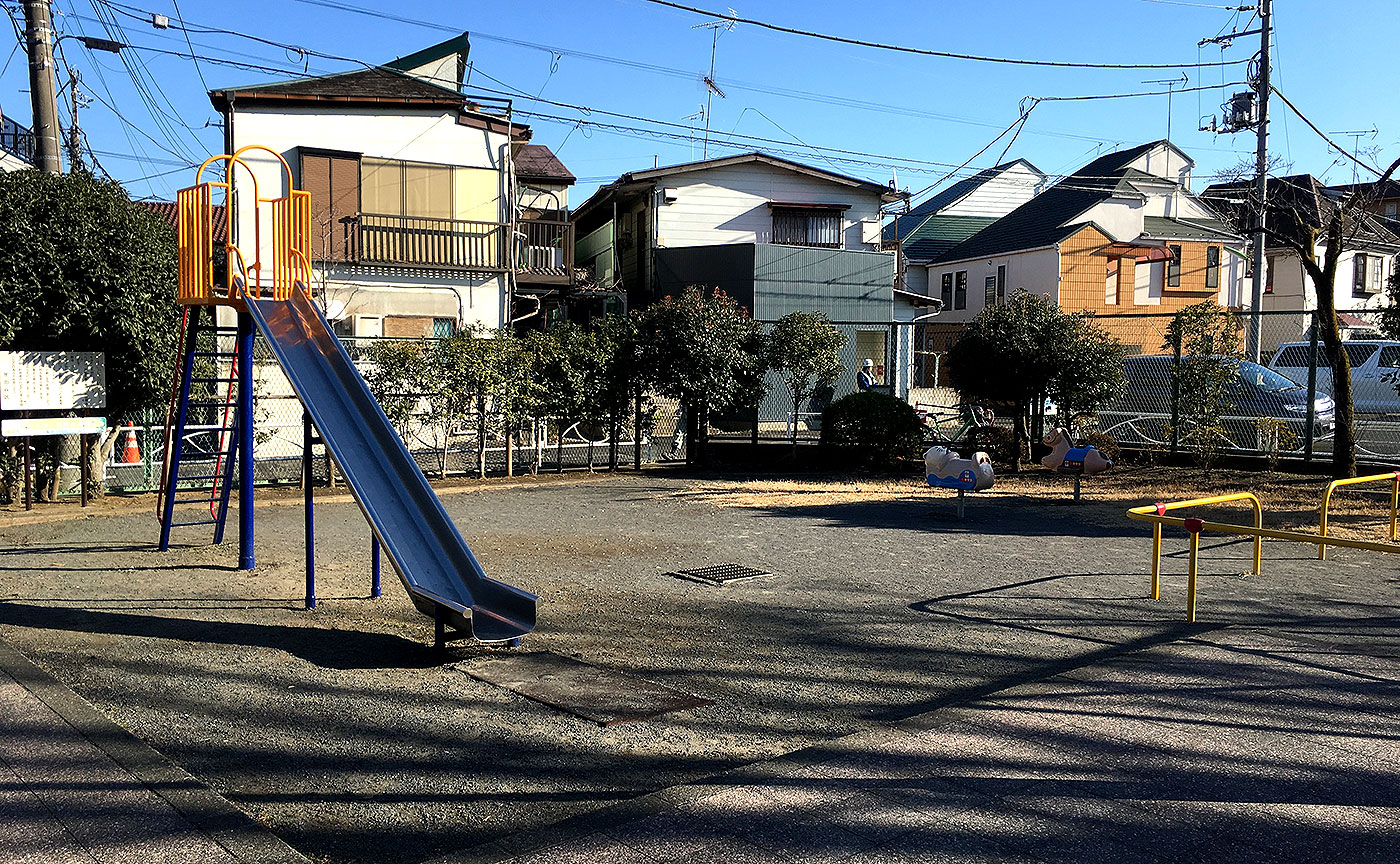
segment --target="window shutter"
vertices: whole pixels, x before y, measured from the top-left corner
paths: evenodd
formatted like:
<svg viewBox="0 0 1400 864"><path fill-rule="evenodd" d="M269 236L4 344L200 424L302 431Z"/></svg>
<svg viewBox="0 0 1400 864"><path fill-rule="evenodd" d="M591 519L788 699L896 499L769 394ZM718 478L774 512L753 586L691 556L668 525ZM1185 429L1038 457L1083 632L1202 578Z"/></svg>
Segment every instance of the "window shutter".
<svg viewBox="0 0 1400 864"><path fill-rule="evenodd" d="M311 194L312 255L315 260L346 260L346 227L343 220L359 213L360 186L358 158L302 153L301 158L301 188Z"/></svg>

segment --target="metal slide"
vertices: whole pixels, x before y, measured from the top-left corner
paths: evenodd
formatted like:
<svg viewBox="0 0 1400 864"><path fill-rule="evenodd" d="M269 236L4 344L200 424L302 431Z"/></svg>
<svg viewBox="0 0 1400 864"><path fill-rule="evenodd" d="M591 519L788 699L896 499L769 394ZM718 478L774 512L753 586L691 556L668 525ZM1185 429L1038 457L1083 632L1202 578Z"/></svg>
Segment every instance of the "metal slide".
<svg viewBox="0 0 1400 864"><path fill-rule="evenodd" d="M483 641L513 640L535 628L537 596L487 577L338 339L332 333L325 318L299 284L288 300L246 300L248 309L348 483L416 607L439 625L439 635L444 624Z"/></svg>

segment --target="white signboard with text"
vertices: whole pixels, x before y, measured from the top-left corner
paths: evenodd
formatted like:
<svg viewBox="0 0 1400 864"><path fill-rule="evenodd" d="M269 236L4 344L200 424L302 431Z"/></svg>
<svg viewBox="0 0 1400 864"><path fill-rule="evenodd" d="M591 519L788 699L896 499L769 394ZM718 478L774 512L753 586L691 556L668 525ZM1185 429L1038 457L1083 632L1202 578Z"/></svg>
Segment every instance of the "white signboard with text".
<svg viewBox="0 0 1400 864"><path fill-rule="evenodd" d="M0 351L0 412L62 410L96 411L106 408L105 364L102 352L58 352Z"/></svg>

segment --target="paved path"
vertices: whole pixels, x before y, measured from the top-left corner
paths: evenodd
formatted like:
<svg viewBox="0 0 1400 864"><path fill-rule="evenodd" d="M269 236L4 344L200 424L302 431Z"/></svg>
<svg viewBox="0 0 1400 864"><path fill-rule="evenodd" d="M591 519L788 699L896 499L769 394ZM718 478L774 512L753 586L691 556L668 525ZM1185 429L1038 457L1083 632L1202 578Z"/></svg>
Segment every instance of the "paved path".
<svg viewBox="0 0 1400 864"><path fill-rule="evenodd" d="M975 703L939 711L736 772L725 785L677 787L514 841L439 860L446 862L512 861L518 864L637 864L695 859L740 862L1165 862L1395 862L1400 856L1400 709L1400 649L1359 622L1347 631L1293 628L1288 638L1243 628L1224 628L998 693Z"/></svg>
<svg viewBox="0 0 1400 864"><path fill-rule="evenodd" d="M306 861L303 857L163 757L102 716L56 680L0 642L0 864L54 864L70 862L101 864L234 864Z"/></svg>

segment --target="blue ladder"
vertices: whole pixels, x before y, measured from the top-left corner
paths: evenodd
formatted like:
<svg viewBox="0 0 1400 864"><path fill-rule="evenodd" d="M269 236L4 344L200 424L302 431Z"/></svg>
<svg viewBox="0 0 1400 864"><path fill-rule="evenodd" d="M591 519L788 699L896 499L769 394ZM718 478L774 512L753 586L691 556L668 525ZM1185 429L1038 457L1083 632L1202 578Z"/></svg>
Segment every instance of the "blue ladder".
<svg viewBox="0 0 1400 864"><path fill-rule="evenodd" d="M215 306L191 305L183 321L178 388L172 388L172 402L167 415L166 455L157 510L161 521L160 551L168 550L172 528L215 525L213 543L222 543L236 459L241 458L239 427L244 420L241 411L233 409L233 389L238 385L238 368L245 360L238 349L245 339L234 338L234 351L220 350L220 340L243 335L239 327L218 326ZM191 436L210 436L214 445L198 453L188 452ZM176 511L177 506L202 505L209 515ZM212 368L212 375L197 362L202 358ZM228 376L220 375L220 363L227 363ZM226 387L224 400L219 398L220 384ZM182 473L182 468L197 467L193 473ZM212 417L216 422L198 422L201 414L206 421ZM191 434L189 426L200 427Z"/></svg>

